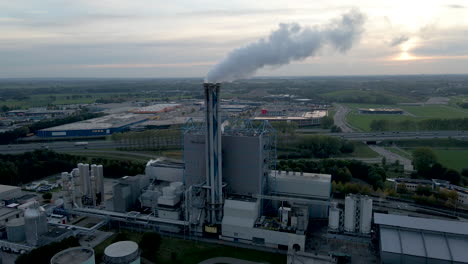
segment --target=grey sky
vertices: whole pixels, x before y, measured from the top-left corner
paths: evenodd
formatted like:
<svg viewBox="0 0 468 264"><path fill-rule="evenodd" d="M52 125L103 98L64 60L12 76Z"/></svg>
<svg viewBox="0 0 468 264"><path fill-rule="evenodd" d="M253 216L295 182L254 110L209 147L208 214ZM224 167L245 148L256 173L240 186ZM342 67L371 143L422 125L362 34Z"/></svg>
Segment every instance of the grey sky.
<svg viewBox="0 0 468 264"><path fill-rule="evenodd" d="M125 0L15 0L11 1L0 1L0 77L198 77L202 77L231 50L266 36L281 23L297 22L305 26L319 25L355 7L367 15L367 21L361 41L346 54L336 54L324 50L316 57L274 69L262 69L257 75L334 75L399 74L468 73L468 11L463 0L446 1L400 0L379 1L371 0L335 1L285 0L237 0L227 1L205 0L178 0L174 1L146 0L131 1Z"/></svg>

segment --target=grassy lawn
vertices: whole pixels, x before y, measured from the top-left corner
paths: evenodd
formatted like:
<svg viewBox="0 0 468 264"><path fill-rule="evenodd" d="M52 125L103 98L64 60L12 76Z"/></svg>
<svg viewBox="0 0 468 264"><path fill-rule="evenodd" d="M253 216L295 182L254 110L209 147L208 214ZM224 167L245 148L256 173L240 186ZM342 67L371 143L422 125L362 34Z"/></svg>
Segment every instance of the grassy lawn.
<svg viewBox="0 0 468 264"><path fill-rule="evenodd" d="M413 150L419 147L428 147L432 149L436 155L439 162L446 167L459 171L463 168L468 168L468 141L464 141L453 139L420 139L418 140L404 140L392 142L400 148L400 149L390 146L385 148L395 153L411 159L411 154Z"/></svg>
<svg viewBox="0 0 468 264"><path fill-rule="evenodd" d="M352 104L346 104L352 111L347 116L347 120L351 126L355 127L364 131L370 131L370 123L374 120L384 120L397 121L410 120L417 121L432 118L444 118L448 119L453 118L468 118L468 110L453 106L445 105L435 105L413 106L387 105ZM372 115L358 114L358 108L401 108L409 114L401 115Z"/></svg>
<svg viewBox="0 0 468 264"><path fill-rule="evenodd" d="M460 172L462 168L468 168L468 149L433 149L433 150L437 156L439 162L446 167L454 169Z"/></svg>
<svg viewBox="0 0 468 264"><path fill-rule="evenodd" d="M175 263L170 255L176 254L176 263L192 264L196 264L204 260L216 257L231 257L240 259L274 264L276 263L281 264L286 262L286 256L284 255L259 251L248 249L231 247L208 243L170 238L163 238L160 250L159 249L158 263Z"/></svg>
<svg viewBox="0 0 468 264"><path fill-rule="evenodd" d="M394 147L385 147L385 149L403 157L410 159L412 159L412 155L411 152L408 152L404 150Z"/></svg>
<svg viewBox="0 0 468 264"><path fill-rule="evenodd" d="M203 242L179 239L176 238L162 237L160 249L159 248L157 263L166 264L173 263L192 264L196 264L204 260L216 257L230 257L252 261L275 264L282 264L286 262L286 255L272 253L241 248L220 245ZM96 256L96 260L100 260L103 255L104 249L109 245L116 235L114 235L109 238L94 248ZM129 239L138 243L141 238L141 233L124 232L129 238Z"/></svg>

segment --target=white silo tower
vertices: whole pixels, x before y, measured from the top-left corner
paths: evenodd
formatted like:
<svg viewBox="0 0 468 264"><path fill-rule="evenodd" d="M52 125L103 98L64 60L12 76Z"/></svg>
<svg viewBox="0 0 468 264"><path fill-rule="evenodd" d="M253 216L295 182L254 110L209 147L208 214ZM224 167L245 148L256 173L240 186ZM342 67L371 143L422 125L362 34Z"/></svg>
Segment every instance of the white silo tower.
<svg viewBox="0 0 468 264"><path fill-rule="evenodd" d="M100 195L100 199L99 203L105 202L104 201L104 183L103 170L103 166L101 165L97 165L97 179L96 177L97 193L101 194Z"/></svg>
<svg viewBox="0 0 468 264"><path fill-rule="evenodd" d="M328 226L331 231L339 231L340 227L340 219L341 211L338 207L337 209L336 203L332 203L332 205L329 210L329 219Z"/></svg>
<svg viewBox="0 0 468 264"><path fill-rule="evenodd" d="M347 232L354 232L355 230L356 220L356 216L357 198L353 195L347 195L345 199L345 209L344 226L344 230Z"/></svg>
<svg viewBox="0 0 468 264"><path fill-rule="evenodd" d="M24 214L25 226L25 230L26 242L31 245L38 245L40 235L44 234L48 231L47 218L44 210L36 203L30 207L25 210Z"/></svg>
<svg viewBox="0 0 468 264"><path fill-rule="evenodd" d="M371 230L372 210L373 206L373 202L371 198L367 196L362 196L360 200L360 222L359 224L360 228L360 232L363 234L369 234Z"/></svg>

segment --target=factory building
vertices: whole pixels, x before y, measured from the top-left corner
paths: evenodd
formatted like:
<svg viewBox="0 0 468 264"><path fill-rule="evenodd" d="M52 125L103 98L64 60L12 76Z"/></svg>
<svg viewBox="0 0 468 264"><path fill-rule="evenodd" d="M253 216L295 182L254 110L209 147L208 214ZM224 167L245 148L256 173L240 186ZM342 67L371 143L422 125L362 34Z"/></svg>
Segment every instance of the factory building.
<svg viewBox="0 0 468 264"><path fill-rule="evenodd" d="M404 114L404 112L402 109L394 108L361 108L357 111L361 114Z"/></svg>
<svg viewBox="0 0 468 264"><path fill-rule="evenodd" d="M305 112L299 115L290 116L285 112L282 111L277 113L271 113L267 110L263 109L261 115L253 118L252 121L258 121L281 122L287 122L291 123L291 122L295 123L299 126L309 126L320 125L322 118L328 115L327 110L315 110L311 112Z"/></svg>
<svg viewBox="0 0 468 264"><path fill-rule="evenodd" d="M130 114L117 114L107 115L102 117L90 119L69 124L44 129L37 131L37 136L42 137L75 137L98 136L103 136L112 134L116 132L124 131L133 125L141 123L149 119L144 115L139 115L128 113Z"/></svg>
<svg viewBox="0 0 468 264"><path fill-rule="evenodd" d="M0 201L4 201L13 199L21 196L22 195L21 188L16 186L4 185L0 185Z"/></svg>
<svg viewBox="0 0 468 264"><path fill-rule="evenodd" d="M117 183L113 187L113 210L117 212L126 212L133 208L138 200L138 199L143 188L149 185L149 177L145 175L137 175L135 176L125 176L119 179Z"/></svg>
<svg viewBox="0 0 468 264"><path fill-rule="evenodd" d="M403 263L468 263L468 222L433 219L386 214L374 213L374 221L379 229L379 238L381 263L385 264L390 263L394 264Z"/></svg>

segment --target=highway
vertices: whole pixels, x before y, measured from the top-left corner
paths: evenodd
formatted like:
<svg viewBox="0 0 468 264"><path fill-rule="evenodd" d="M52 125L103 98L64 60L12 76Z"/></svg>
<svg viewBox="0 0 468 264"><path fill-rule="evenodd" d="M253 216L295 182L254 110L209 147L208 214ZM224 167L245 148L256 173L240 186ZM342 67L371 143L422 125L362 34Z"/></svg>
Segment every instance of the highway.
<svg viewBox="0 0 468 264"><path fill-rule="evenodd" d="M340 137L344 139L352 140L357 141L372 141L393 140L416 139L426 139L449 138L453 138L465 140L468 140L468 131L431 131L411 132L407 132L391 131L389 132L362 132L340 133L328 133L325 135ZM309 129L299 129L295 131L298 133L309 133L313 131Z"/></svg>
<svg viewBox="0 0 468 264"><path fill-rule="evenodd" d="M0 154L18 154L39 149L46 149L53 150L59 152L67 152L82 151L88 148L91 149L112 149L116 147L116 143L112 141L101 140L97 141L88 141L88 146L75 146L76 142L62 141L54 141L43 143L32 143L20 144L0 145ZM119 147L125 147L125 145L119 145Z"/></svg>
<svg viewBox="0 0 468 264"><path fill-rule="evenodd" d="M346 117L347 113L351 110L345 106L338 104L334 105L336 106L337 111L335 115L334 116L334 124L340 128L341 128L342 132L346 133L350 132L354 131L353 130L349 125L346 120Z"/></svg>

